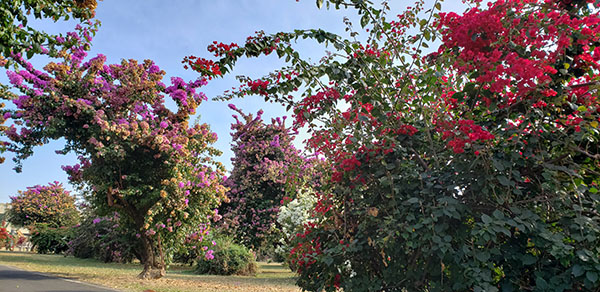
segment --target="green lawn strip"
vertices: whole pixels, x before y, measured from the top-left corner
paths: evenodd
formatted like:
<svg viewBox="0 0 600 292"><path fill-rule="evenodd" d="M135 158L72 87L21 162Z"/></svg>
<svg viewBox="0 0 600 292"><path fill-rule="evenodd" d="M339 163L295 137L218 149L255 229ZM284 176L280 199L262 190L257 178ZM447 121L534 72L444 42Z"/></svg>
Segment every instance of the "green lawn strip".
<svg viewBox="0 0 600 292"><path fill-rule="evenodd" d="M192 291L300 291L294 283L294 274L288 269L276 263L259 263L259 272L256 277L242 276L229 276L199 275L193 274L193 268L185 266L176 266L167 271L167 276L161 279L150 281L145 281L135 278L141 270L140 264L126 264L104 263L91 259L81 259L56 255L42 255L29 253L0 251L0 264L11 266L27 270L51 274L62 277L101 285L125 291L142 291L149 289L159 292Z"/></svg>

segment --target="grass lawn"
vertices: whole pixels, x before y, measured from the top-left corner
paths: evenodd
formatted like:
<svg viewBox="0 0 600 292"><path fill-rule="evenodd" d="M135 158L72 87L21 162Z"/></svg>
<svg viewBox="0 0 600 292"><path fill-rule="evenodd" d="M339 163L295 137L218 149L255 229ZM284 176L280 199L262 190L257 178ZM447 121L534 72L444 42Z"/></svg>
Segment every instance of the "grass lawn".
<svg viewBox="0 0 600 292"><path fill-rule="evenodd" d="M196 275L192 273L192 268L179 266L173 267L167 271L167 276L157 280L146 281L137 279L137 274L141 272L142 268L140 264L126 264L104 263L90 259L81 259L56 255L42 255L30 253L18 252L0 251L0 264L31 271L41 272L75 280L97 284L124 291L142 291L149 289L159 292L192 291L297 291L301 290L295 285L294 275L290 270L276 263L259 263L259 271L256 277L240 276L226 276Z"/></svg>

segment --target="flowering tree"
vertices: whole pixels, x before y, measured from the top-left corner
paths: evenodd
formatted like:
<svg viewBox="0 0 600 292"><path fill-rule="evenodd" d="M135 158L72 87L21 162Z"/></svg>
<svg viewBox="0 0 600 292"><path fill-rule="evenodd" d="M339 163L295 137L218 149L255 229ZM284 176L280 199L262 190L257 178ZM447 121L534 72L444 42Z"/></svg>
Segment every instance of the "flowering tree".
<svg viewBox="0 0 600 292"><path fill-rule="evenodd" d="M233 169L225 184L231 189L226 193L230 201L219 208L224 216L222 230L229 233L242 243L260 253L264 253L265 249L269 249L268 244L274 245L273 240L277 229L275 225L280 204L286 195L286 184L291 181L291 169L305 168L307 164L292 143L293 137L289 129L285 125L285 118L272 120L271 124L264 123L261 117L263 111L259 111L256 117L251 114L245 114L234 106L230 104L230 108L239 113L240 117L234 115L236 123L232 124L233 155Z"/></svg>
<svg viewBox="0 0 600 292"><path fill-rule="evenodd" d="M69 194L58 181L44 186L37 185L29 188L25 191L19 191L19 194L11 199L10 209L8 210L7 219L11 224L18 226L29 226L38 223L45 223L52 227L60 227L65 226L70 227L78 222L79 218L79 212L75 205L75 197Z"/></svg>
<svg viewBox="0 0 600 292"><path fill-rule="evenodd" d="M260 79L260 92L267 100L280 101L294 109L296 126L307 126L313 134L307 145L326 156L335 167L330 183L320 190L314 213L317 220L306 225L291 252L298 267L300 286L309 290L343 290L476 291L562 291L597 290L600 285L600 227L598 181L600 171L598 82L600 19L595 1L529 0L500 0L482 7L477 0L463 13L442 13L440 0L426 11L423 0L394 18L386 16L388 7L370 7L366 1L317 1L318 5L350 6L357 7L367 40L362 43L319 30L305 30L250 38L244 46L228 48L213 65L220 75L229 71L240 57L275 53L289 61L290 65ZM334 52L315 65L300 58L291 41L301 37L333 45ZM203 74L216 74L202 68L206 61L190 60L189 65ZM289 93L302 86L306 89L299 100L292 98ZM255 89L243 88L222 98L242 96ZM432 53L424 53L438 39L442 44Z"/></svg>
<svg viewBox="0 0 600 292"><path fill-rule="evenodd" d="M209 220L226 191L221 184L224 169L221 164L213 161L211 157L221 153L210 146L218 138L206 124L189 125L188 120L205 96L195 90L207 82L203 79L188 83L179 78L172 78L172 84L168 86L161 82L165 73L149 60L139 63L133 60L124 60L119 64L105 65L106 56L100 55L84 62L93 30L87 27L78 27L79 34L69 33L67 37L57 41L75 45L60 52L63 62L51 62L44 68L46 72L36 70L17 54L14 58L25 69L9 73L10 82L23 94L13 101L17 109L11 112L12 125L5 132L11 143L7 149L16 153L17 171L21 168L20 162L33 153L33 147L54 139L65 138L66 146L60 153L74 152L79 155L80 164L64 167L71 181L85 190L86 198L101 215L119 211L121 227L136 231L142 246L141 257L144 268L140 278L156 278L164 275L165 259L177 244L199 224ZM175 101L177 108L175 112L165 107L164 99L168 95Z"/></svg>

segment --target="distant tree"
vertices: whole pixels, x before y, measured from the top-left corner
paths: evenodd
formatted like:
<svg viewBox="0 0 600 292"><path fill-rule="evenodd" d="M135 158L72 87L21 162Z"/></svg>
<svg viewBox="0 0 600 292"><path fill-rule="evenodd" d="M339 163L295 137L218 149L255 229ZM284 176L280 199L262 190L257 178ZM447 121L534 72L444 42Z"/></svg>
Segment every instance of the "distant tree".
<svg viewBox="0 0 600 292"><path fill-rule="evenodd" d="M79 213L75 205L75 197L69 194L58 181L44 186L38 185L32 187L28 187L26 191L19 191L18 195L11 198L10 208L7 212L7 219L11 224L19 226L27 226L34 225L38 223L44 223L51 227L56 227L71 226L75 224L79 221Z"/></svg>
<svg viewBox="0 0 600 292"><path fill-rule="evenodd" d="M5 105L4 103L0 103L0 136L2 136L4 132L7 128L3 124L5 123L6 119L10 114L8 113L7 112L5 117L5 111L4 113L3 109ZM6 151L6 147L5 142L4 142L0 140L0 154L4 153ZM4 157L0 157L0 164L4 162L5 158ZM1 88L0 88L1 91L3 89ZM2 86L1 84L0 87Z"/></svg>
<svg viewBox="0 0 600 292"><path fill-rule="evenodd" d="M232 124L233 154L233 169L225 184L231 189L226 193L230 201L220 207L223 218L223 231L230 234L241 243L261 254L267 249L274 248L268 245L276 230L277 216L281 202L286 195L286 185L290 179L289 170L306 164L305 159L292 144L293 136L284 124L285 119L274 119L269 125L261 119L262 109L255 118L252 114L246 114L231 104L232 109L239 113L241 117L234 115L236 123Z"/></svg>

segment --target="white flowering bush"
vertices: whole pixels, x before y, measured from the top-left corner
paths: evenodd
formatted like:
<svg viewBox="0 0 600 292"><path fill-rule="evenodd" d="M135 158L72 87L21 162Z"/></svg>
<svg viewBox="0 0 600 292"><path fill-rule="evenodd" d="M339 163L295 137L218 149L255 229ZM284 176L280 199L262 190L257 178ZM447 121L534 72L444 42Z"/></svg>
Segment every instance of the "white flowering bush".
<svg viewBox="0 0 600 292"><path fill-rule="evenodd" d="M317 199L313 190L309 188L300 189L296 198L281 206L278 214L277 221L280 225L282 237L280 240L280 244L276 250L277 254L282 255L287 260L289 252L291 248L289 243L297 233L303 232L303 226L311 221L310 212L314 209Z"/></svg>

